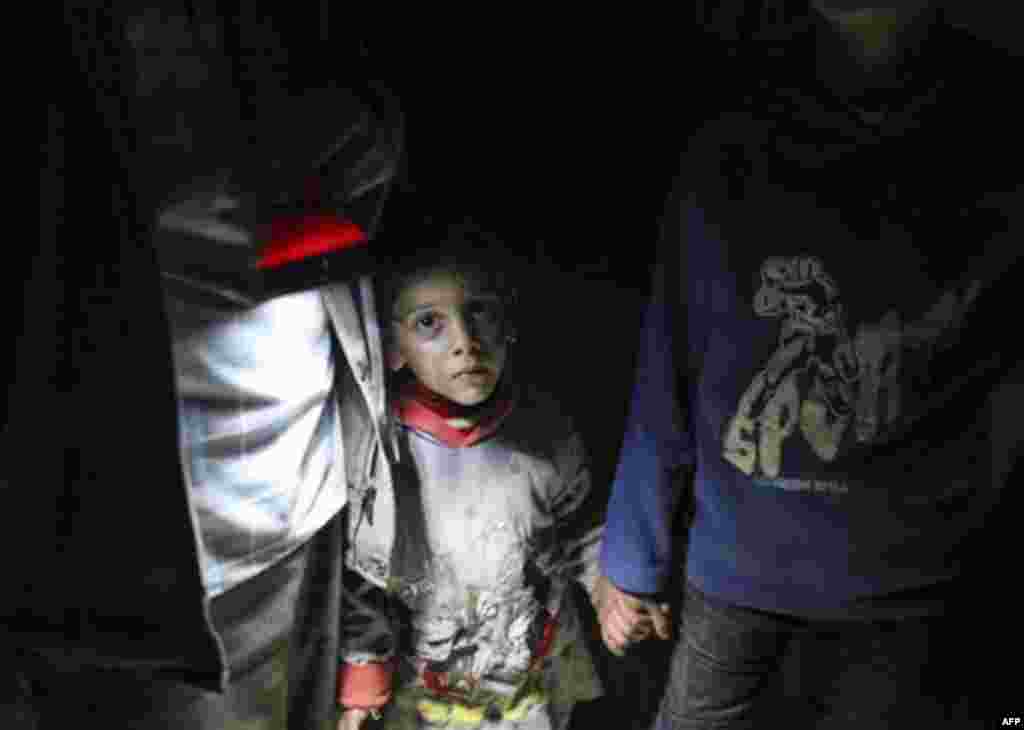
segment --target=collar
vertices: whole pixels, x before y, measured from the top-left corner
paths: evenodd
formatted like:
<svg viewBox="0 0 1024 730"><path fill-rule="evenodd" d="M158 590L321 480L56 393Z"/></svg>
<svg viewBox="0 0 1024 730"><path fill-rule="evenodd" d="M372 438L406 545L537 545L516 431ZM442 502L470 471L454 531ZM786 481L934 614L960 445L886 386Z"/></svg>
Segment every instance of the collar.
<svg viewBox="0 0 1024 730"><path fill-rule="evenodd" d="M494 433L515 406L517 399L515 389L504 380L488 400L477 406L462 406L434 393L413 378L400 385L393 407L396 417L403 425L426 433L452 448L463 448L476 444ZM468 427L460 427L456 424L461 421L469 422Z"/></svg>

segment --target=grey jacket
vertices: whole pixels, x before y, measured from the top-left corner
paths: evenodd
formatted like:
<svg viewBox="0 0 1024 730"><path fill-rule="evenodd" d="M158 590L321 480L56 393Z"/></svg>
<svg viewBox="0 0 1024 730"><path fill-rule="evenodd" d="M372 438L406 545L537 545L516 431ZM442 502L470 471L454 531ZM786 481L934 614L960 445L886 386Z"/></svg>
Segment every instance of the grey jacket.
<svg viewBox="0 0 1024 730"><path fill-rule="evenodd" d="M592 698L601 691L583 640L573 582L578 582L589 596L596 581L604 509L594 501L589 464L580 436L554 398L528 387L494 434L467 448L448 447L427 433L402 425L398 430L401 462L393 469L383 468L365 483L372 489L373 510L351 510L346 553L346 607L340 657L352 665L399 657L395 699L424 687L417 671L423 667L455 677L468 677L497 696L514 696L538 657L546 625L553 629L552 659L545 664L546 685L562 690L547 701L549 720L537 726L559 727L575 700Z"/></svg>
<svg viewBox="0 0 1024 730"><path fill-rule="evenodd" d="M359 483L371 452L387 430L379 336L371 286L374 258L367 245L272 270L257 267L269 221L315 208L355 221L371 242L402 151L402 117L390 96L328 89L266 104L267 113L237 135L248 144L227 150L184 188L171 192L157 212L152 240L162 277L170 362L139 353L139 362L166 366L117 383L97 382L65 415L64 435L73 444L76 428L109 427L102 408L131 415L115 430L85 442L104 445L79 471L50 476L25 459L11 460L4 485L30 496L19 516L38 548L33 565L15 573L15 589L4 602L4 640L70 668L106 667L177 679L220 692L228 685L232 658L210 613L217 596L258 576L301 548L306 552L302 591L286 621L293 643L296 707L331 702L340 607L342 518L349 488ZM33 443L12 430L4 432L6 453L24 452ZM312 178L320 184L316 201L301 198ZM130 361L133 343L126 340L119 351ZM45 529L54 521L57 539L51 543ZM145 280L147 270L125 272Z"/></svg>

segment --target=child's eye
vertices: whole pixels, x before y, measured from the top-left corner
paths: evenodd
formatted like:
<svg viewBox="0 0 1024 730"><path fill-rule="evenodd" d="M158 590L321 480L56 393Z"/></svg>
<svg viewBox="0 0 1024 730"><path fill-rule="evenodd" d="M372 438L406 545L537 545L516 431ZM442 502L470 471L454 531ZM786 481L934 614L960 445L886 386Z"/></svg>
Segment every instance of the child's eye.
<svg viewBox="0 0 1024 730"><path fill-rule="evenodd" d="M417 332L423 334L432 334L437 330L440 324L440 319L434 314L428 313L420 316L415 320L414 325Z"/></svg>

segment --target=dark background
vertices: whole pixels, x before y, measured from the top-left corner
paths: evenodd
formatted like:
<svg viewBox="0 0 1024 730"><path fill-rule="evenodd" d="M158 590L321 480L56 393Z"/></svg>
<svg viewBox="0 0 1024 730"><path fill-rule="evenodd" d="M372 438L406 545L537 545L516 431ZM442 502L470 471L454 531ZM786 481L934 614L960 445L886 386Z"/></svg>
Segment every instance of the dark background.
<svg viewBox="0 0 1024 730"><path fill-rule="evenodd" d="M215 0L169 1L108 5L64 4L46 69L47 123L40 148L40 246L12 252L7 269L23 273L9 290L10 368L7 419L48 409L105 414L117 424L116 404L91 402L69 409L55 383L93 383L170 375L153 255L144 245L154 209L175 187L209 166L234 140L256 100L276 89L376 81L397 93L405 113L408 145L403 175L384 213L383 243L395 229L388 221L428 208L475 214L521 252L525 267L521 356L577 419L592 451L596 485L606 491L614 467L632 372L637 331L660 210L688 134L736 89L758 77L758 59L805 9L803 3L780 0L700 2L665 7L663 12L620 5L574 12L512 7L475 14L412 13L396 5L375 16L348 12L348 5L328 2L258 4ZM639 720L654 707L667 654L665 646L651 646L620 662L599 654L611 696L581 710L578 727L610 727L607 714ZM1021 52L1010 3L950 3L950 17L993 43ZM154 405L154 437L164 421L166 444L174 443L173 412ZM39 479L65 479L56 472L39 472ZM40 443L53 442L53 431L40 431ZM46 468L62 469L56 458Z"/></svg>

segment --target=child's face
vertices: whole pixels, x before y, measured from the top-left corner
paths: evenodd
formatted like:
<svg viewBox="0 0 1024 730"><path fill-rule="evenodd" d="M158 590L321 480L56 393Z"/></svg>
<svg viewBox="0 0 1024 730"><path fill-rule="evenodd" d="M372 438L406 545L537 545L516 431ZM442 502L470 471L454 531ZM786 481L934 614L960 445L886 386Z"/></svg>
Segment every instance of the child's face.
<svg viewBox="0 0 1024 730"><path fill-rule="evenodd" d="M471 406L481 403L493 393L502 374L507 354L502 303L499 297L482 289L470 279L450 271L438 270L423 274L401 290L395 302L392 316L393 346L389 355L390 367L396 371L408 366L418 380L433 392L461 405Z"/></svg>

